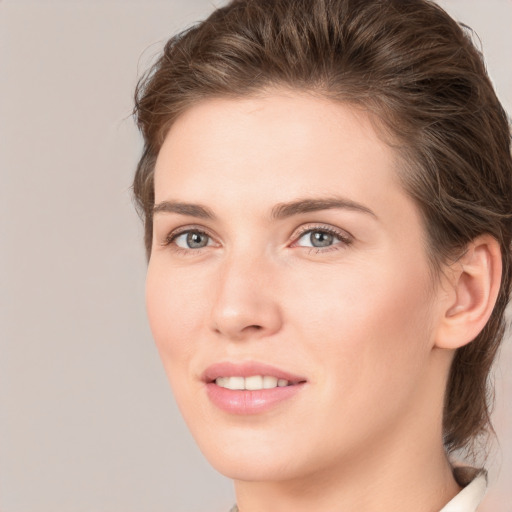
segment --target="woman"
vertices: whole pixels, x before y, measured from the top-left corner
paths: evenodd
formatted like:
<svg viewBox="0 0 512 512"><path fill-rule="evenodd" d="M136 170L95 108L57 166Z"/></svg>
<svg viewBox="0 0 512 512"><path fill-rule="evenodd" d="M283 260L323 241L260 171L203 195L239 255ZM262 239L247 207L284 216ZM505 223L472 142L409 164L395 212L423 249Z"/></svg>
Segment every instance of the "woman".
<svg viewBox="0 0 512 512"><path fill-rule="evenodd" d="M472 449L481 435L490 430L487 377L503 335L505 310L511 287L512 166L508 120L491 86L481 58L465 31L434 3L422 0L239 0L215 11L206 21L171 39L157 63L138 84L135 113L146 144L134 181L134 194L143 217L148 258L147 305L151 328L180 409L201 450L216 469L234 480L239 511L475 511L485 491L485 471L454 466L453 452Z"/></svg>

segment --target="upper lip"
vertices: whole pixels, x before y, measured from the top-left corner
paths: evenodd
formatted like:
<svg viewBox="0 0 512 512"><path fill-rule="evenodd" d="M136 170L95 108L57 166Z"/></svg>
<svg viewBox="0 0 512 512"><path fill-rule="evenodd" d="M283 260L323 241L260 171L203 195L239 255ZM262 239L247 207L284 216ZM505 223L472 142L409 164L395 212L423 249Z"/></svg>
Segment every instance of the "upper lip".
<svg viewBox="0 0 512 512"><path fill-rule="evenodd" d="M289 372L268 364L251 361L249 362L236 363L227 361L213 364L204 371L202 375L202 380L208 383L215 381L219 377L230 377L235 376L248 377L257 375L266 376L272 376L277 378L286 380L291 383L295 384L306 381L306 378Z"/></svg>

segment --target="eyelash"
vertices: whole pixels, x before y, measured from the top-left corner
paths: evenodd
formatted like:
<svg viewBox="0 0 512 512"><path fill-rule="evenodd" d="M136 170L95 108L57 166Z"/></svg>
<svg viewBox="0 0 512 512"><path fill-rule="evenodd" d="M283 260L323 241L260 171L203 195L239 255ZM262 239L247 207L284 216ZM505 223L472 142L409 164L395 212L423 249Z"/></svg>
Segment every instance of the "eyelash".
<svg viewBox="0 0 512 512"><path fill-rule="evenodd" d="M308 254L315 253L315 254L329 252L335 250L339 250L342 248L351 245L353 241L352 237L344 232L335 229L329 226L321 225L309 225L302 228L294 237L293 247L295 247L298 240L308 233L316 232L327 233L339 239L342 245L334 245L323 247L309 247ZM205 247L196 249L191 248L187 249L175 245L174 242L179 236L189 233L196 233L214 239L209 233L198 227L193 226L170 233L162 244L164 246L169 246L173 245L173 251L179 254L192 255L199 255Z"/></svg>

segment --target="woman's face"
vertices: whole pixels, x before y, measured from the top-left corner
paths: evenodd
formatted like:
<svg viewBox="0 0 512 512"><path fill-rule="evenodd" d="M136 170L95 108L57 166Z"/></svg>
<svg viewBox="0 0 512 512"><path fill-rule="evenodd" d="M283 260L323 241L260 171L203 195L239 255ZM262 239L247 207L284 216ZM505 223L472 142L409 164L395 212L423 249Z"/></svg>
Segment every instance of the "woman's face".
<svg viewBox="0 0 512 512"><path fill-rule="evenodd" d="M435 295L441 293L431 282L419 212L399 184L395 152L380 140L366 115L350 107L297 92L276 91L255 98L206 100L189 109L173 125L156 160L154 238L147 280L147 306L151 328L180 409L201 450L218 470L235 479L256 480L295 478L375 453L376 447L414 430L415 423L423 421L426 404L439 389L432 366L436 329Z"/></svg>

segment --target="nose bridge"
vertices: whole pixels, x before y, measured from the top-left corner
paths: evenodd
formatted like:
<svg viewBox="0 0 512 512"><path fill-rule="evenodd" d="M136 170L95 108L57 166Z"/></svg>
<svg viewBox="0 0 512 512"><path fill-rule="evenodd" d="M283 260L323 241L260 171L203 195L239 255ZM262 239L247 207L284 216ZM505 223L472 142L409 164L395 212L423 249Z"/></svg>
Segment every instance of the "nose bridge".
<svg viewBox="0 0 512 512"><path fill-rule="evenodd" d="M240 248L230 251L220 265L212 309L212 327L214 331L229 338L238 339L253 335L264 336L275 332L281 327L281 315L278 297L271 289L270 285L276 277L277 268L274 262L264 255L263 251L257 252L254 247L245 249Z"/></svg>

